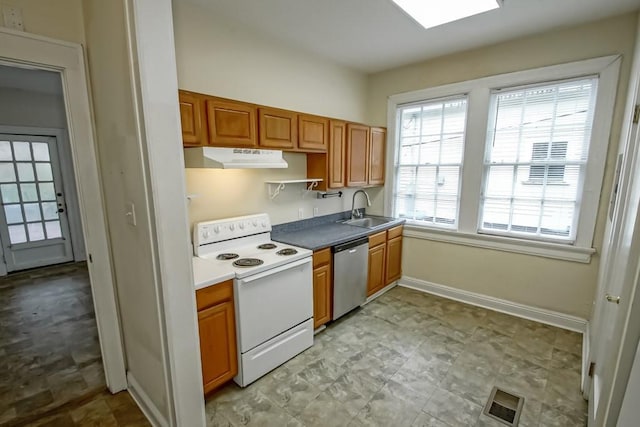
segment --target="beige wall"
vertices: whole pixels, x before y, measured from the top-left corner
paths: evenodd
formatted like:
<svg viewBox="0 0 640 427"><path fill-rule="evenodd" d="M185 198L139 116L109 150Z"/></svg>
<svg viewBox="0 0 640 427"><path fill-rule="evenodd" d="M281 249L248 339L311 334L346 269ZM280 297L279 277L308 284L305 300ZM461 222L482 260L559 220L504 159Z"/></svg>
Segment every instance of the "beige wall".
<svg viewBox="0 0 640 427"><path fill-rule="evenodd" d="M619 139L637 25L637 14L628 14L598 22L550 32L443 57L370 76L369 87L369 122L381 125L386 123L387 97L394 94L493 75L607 55L622 54L623 58L611 137L594 243L596 249L601 249L605 215L610 192L614 159ZM594 256L590 264L558 261L537 257L407 238L403 266L405 275L424 280L529 305L553 310L585 318L589 317L596 285L599 256Z"/></svg>
<svg viewBox="0 0 640 427"><path fill-rule="evenodd" d="M150 216L144 160L137 127L127 43L127 35L123 1L84 0L84 19L86 27L88 62L91 78L91 89L94 109L96 137L117 288L117 293L128 375L134 377L151 402L142 402L153 406L166 419L171 419L171 410L167 401L168 383L164 350L162 320L160 310L161 303L153 263ZM137 224L132 226L127 220L127 206L130 202L134 204Z"/></svg>
<svg viewBox="0 0 640 427"><path fill-rule="evenodd" d="M291 49L253 34L248 29L238 27L219 18L209 9L183 2L174 2L174 24L179 88L271 106L360 122L366 119L367 78L364 74L339 66L317 57ZM306 178L306 157L300 154L288 154L289 168L284 170L204 170L188 169L186 173L188 193L197 195L190 203L190 222L263 212L269 213L274 223L298 220L298 209L303 208L304 218L312 217L315 206L321 215L350 209L353 190L344 191L346 197L322 200L314 199L315 192L303 196L302 184L289 185L274 201L269 199L265 180ZM376 196L383 192L379 189L366 190Z"/></svg>
<svg viewBox="0 0 640 427"><path fill-rule="evenodd" d="M17 7L21 10L25 29L28 32L62 40L80 43L84 43L85 38L84 33L82 10L82 0L0 0L0 10L5 6ZM0 26L4 21L0 18Z"/></svg>

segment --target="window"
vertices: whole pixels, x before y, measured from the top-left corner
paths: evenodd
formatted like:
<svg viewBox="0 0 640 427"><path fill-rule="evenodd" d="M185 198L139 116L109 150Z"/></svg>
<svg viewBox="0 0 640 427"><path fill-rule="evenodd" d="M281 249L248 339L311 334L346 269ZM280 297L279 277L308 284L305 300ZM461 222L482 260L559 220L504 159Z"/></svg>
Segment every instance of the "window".
<svg viewBox="0 0 640 427"><path fill-rule="evenodd" d="M491 97L490 120L487 132L484 187L482 200L480 231L488 233L514 235L525 235L530 238L564 241L572 241L579 216L578 207L587 160L597 85L597 78L574 80L517 89L495 90Z"/></svg>
<svg viewBox="0 0 640 427"><path fill-rule="evenodd" d="M450 99L433 101L417 104L402 106L399 110L400 123L399 134L399 159L396 169L396 191L394 197L394 211L396 216L410 219L426 224L443 227L455 227L457 219L466 116L467 101L464 96Z"/></svg>
<svg viewBox="0 0 640 427"><path fill-rule="evenodd" d="M494 76L390 96L388 130L397 143L392 144L394 180L385 190L385 214L408 219L406 233L414 237L585 262L589 262L599 204L611 127L620 62L620 56L606 57Z"/></svg>

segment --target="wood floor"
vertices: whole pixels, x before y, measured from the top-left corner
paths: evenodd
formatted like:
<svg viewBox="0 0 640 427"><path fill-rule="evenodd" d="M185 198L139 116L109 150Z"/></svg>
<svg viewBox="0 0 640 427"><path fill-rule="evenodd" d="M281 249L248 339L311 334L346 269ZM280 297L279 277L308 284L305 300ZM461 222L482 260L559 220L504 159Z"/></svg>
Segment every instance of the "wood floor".
<svg viewBox="0 0 640 427"><path fill-rule="evenodd" d="M38 425L85 425L84 420L93 420L96 414L103 414L107 422L96 424L91 421L87 425L147 425L137 423L142 415L130 398L127 393L111 396L106 389L88 273L84 262L23 272L0 279L0 425L26 425L34 422ZM43 424L37 420L46 414L48 421ZM111 417L118 423L108 422ZM127 420L133 420L131 424L126 424Z"/></svg>

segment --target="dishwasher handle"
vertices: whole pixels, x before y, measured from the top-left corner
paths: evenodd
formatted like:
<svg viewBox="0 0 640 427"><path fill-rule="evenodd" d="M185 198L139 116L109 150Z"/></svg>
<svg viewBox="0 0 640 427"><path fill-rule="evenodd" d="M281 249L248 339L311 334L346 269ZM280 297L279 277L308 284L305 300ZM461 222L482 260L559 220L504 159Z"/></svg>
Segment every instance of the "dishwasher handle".
<svg viewBox="0 0 640 427"><path fill-rule="evenodd" d="M334 253L338 253L347 250L351 249L364 244L368 244L368 236L366 236L361 238L344 243L332 247L332 252Z"/></svg>

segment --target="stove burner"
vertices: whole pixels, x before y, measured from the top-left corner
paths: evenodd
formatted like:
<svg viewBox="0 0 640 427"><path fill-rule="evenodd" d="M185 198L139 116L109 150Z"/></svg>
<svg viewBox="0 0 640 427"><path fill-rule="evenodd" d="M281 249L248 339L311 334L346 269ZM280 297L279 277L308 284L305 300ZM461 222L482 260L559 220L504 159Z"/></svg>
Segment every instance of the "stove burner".
<svg viewBox="0 0 640 427"><path fill-rule="evenodd" d="M252 258L242 258L233 262L233 266L238 267L251 267L260 265L264 263L264 261L260 259Z"/></svg>
<svg viewBox="0 0 640 427"><path fill-rule="evenodd" d="M273 249L277 247L275 244L271 243L264 243L266 244L262 244L257 247L259 249L265 249L263 250Z"/></svg>
<svg viewBox="0 0 640 427"><path fill-rule="evenodd" d="M276 252L277 255L286 256L293 255L297 253L297 250L296 250L292 248L286 248Z"/></svg>
<svg viewBox="0 0 640 427"><path fill-rule="evenodd" d="M222 253L217 256L216 259L221 260L230 260L235 259L239 257L239 255L234 253Z"/></svg>

